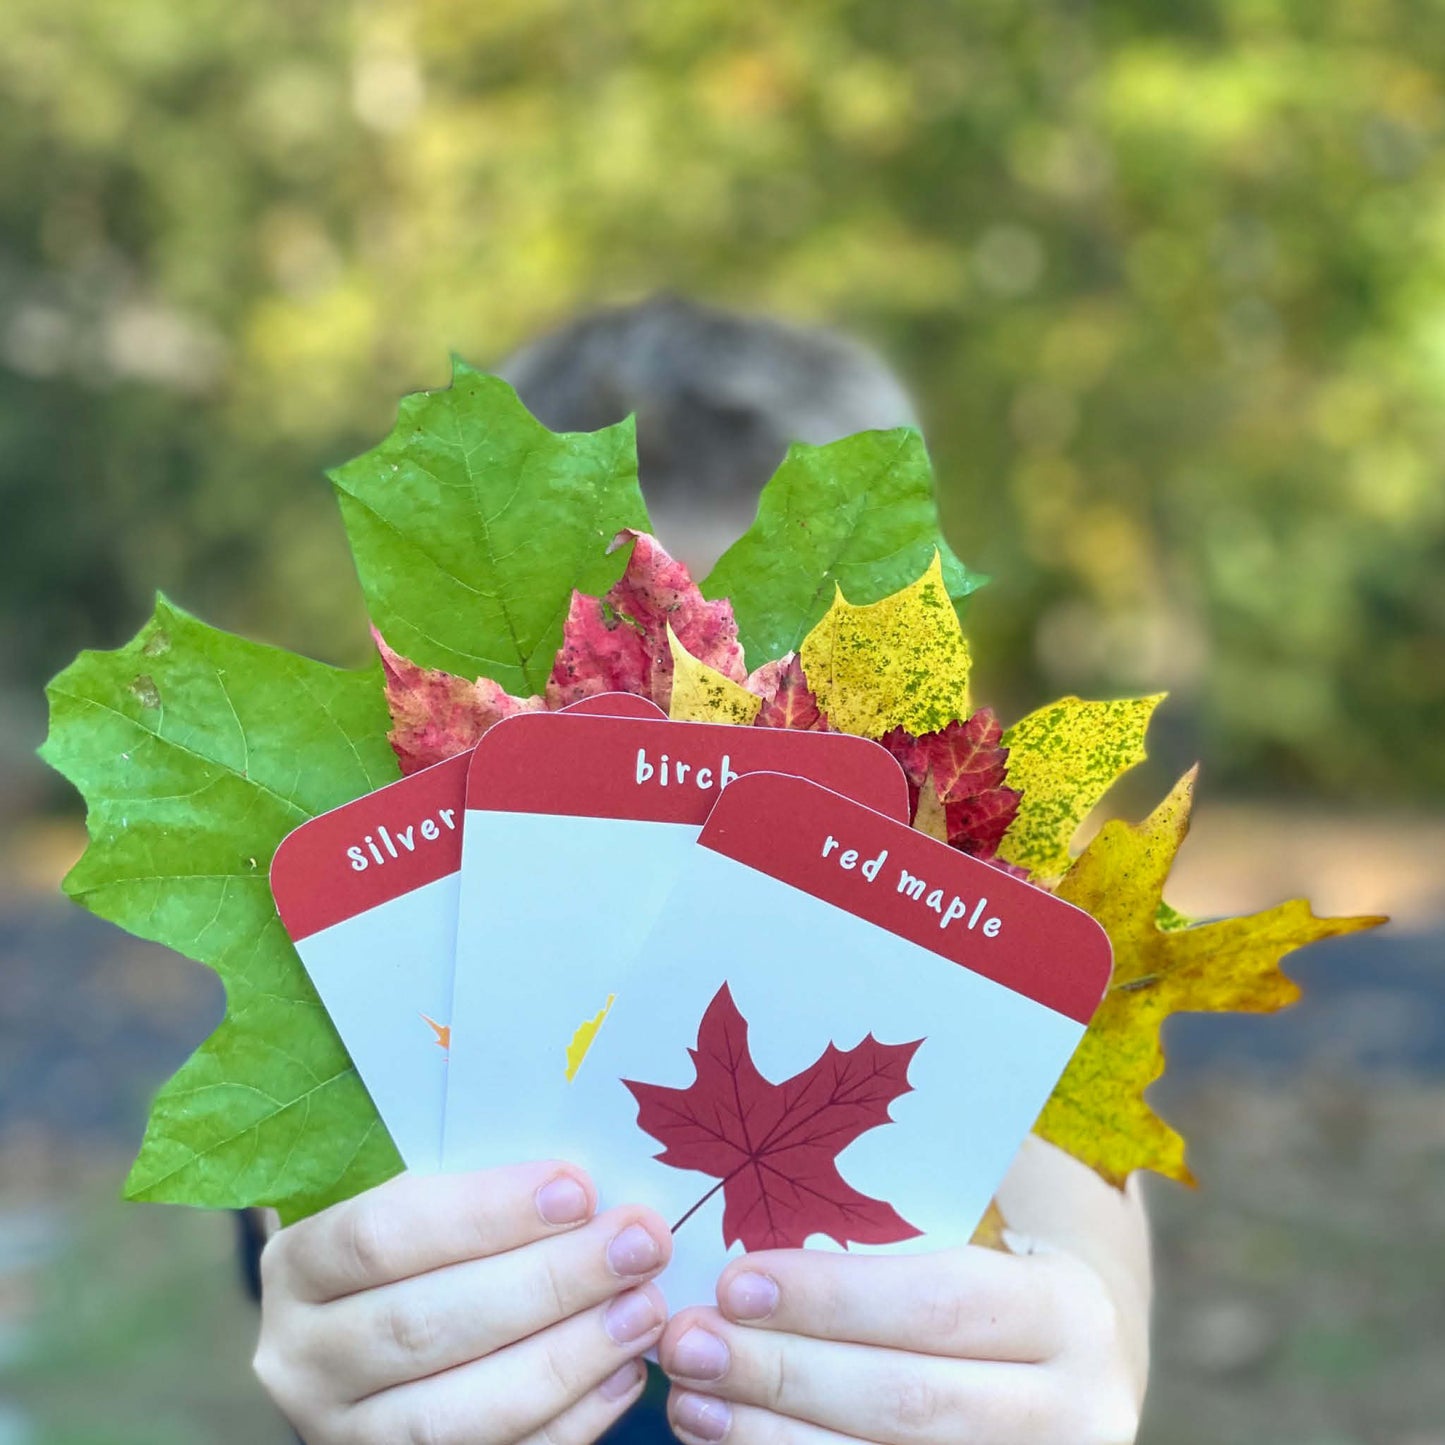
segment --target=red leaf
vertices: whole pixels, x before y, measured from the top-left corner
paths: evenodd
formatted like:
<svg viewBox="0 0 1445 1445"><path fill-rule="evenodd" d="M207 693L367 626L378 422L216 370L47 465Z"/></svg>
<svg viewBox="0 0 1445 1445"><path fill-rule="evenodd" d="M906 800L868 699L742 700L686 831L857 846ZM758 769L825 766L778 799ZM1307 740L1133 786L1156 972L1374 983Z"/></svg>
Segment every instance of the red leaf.
<svg viewBox="0 0 1445 1445"><path fill-rule="evenodd" d="M992 861L1005 833L1016 815L1022 794L1016 790L1000 786L944 806L949 845L986 861Z"/></svg>
<svg viewBox="0 0 1445 1445"><path fill-rule="evenodd" d="M923 739L940 801L946 804L960 802L999 787L1004 781L1008 751L1001 746L1002 730L991 709L985 708L976 712L966 721L955 721Z"/></svg>
<svg viewBox="0 0 1445 1445"><path fill-rule="evenodd" d="M816 697L808 686L800 660L793 655L784 660L778 672L776 684L769 693L764 693L765 700L754 722L755 726L825 731L829 730L827 718L819 709Z"/></svg>
<svg viewBox="0 0 1445 1445"><path fill-rule="evenodd" d="M657 1159L673 1167L710 1174L722 1181L679 1220L675 1229L720 1188L724 1191L724 1245L741 1241L747 1250L800 1247L810 1235L823 1233L845 1247L851 1242L881 1244L916 1237L920 1232L885 1202L865 1196L841 1178L836 1156L864 1132L891 1121L891 1101L912 1090L906 1074L921 1040L899 1045L880 1044L871 1034L852 1050L843 1052L831 1044L811 1067L778 1085L764 1079L750 1056L746 1024L725 983L707 1008L692 1051L697 1080L685 1090L624 1080L638 1102L638 1125L666 1146Z"/></svg>
<svg viewBox="0 0 1445 1445"><path fill-rule="evenodd" d="M898 760L909 780L912 814L916 818L920 790L927 785L931 774L934 791L944 805L948 845L986 861L992 861L1005 832L1015 817L1022 794L1004 785L1009 750L1001 744L1002 730L991 710L984 708L965 721L956 720L943 729L917 738L898 728L879 740Z"/></svg>
<svg viewBox="0 0 1445 1445"><path fill-rule="evenodd" d="M376 629L371 629L384 666L386 699L394 724L388 738L406 776L473 747L493 724L517 713L544 710L542 697L520 699L510 696L494 681L484 678L472 682L444 671L422 668L391 649Z"/></svg>
<svg viewBox="0 0 1445 1445"><path fill-rule="evenodd" d="M601 601L574 591L562 641L547 686L547 704L554 709L605 691L626 691L648 696L666 711L671 699L672 664L666 629L670 626L687 653L740 684L747 676L730 601L705 601L684 565L674 559L649 535L629 530L618 534L612 547L633 543L625 573Z"/></svg>
<svg viewBox="0 0 1445 1445"><path fill-rule="evenodd" d="M920 792L927 779L929 763L926 739L916 738L901 728L896 728L883 736L879 741L896 758L905 774L908 783L910 799L909 817L912 821L917 815Z"/></svg>

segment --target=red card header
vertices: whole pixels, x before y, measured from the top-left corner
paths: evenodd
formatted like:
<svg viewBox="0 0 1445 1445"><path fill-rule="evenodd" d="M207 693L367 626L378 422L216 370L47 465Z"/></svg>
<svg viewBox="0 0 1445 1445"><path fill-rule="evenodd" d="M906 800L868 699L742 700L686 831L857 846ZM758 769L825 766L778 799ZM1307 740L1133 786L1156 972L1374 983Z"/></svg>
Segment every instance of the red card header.
<svg viewBox="0 0 1445 1445"><path fill-rule="evenodd" d="M271 886L280 916L291 938L296 941L457 871L461 860L462 816L470 751L385 787L301 825L283 840L271 864ZM665 714L647 698L610 692L592 697L561 710L571 716L596 714L663 721Z"/></svg>
<svg viewBox="0 0 1445 1445"><path fill-rule="evenodd" d="M524 714L492 727L475 749L468 777L466 807L480 810L702 824L723 791L743 774L760 771L794 773L809 777L878 811L906 821L909 806L906 780L896 760L876 742L843 734L557 713Z"/></svg>
<svg viewBox="0 0 1445 1445"><path fill-rule="evenodd" d="M271 863L271 887L281 919L295 941L457 871L461 856L462 823L468 754L461 754L304 823L283 840Z"/></svg>
<svg viewBox="0 0 1445 1445"><path fill-rule="evenodd" d="M701 845L872 923L1086 1025L1104 995L1112 969L1112 948L1102 927L1086 912L817 784L797 777L757 773L730 786L710 815L700 839Z"/></svg>

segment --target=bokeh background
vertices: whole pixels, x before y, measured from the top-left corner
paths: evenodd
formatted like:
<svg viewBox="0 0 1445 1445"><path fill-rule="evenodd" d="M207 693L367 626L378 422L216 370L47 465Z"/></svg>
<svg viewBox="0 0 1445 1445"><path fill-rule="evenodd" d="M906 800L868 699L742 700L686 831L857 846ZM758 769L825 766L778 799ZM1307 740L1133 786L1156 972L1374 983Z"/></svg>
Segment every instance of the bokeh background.
<svg viewBox="0 0 1445 1445"><path fill-rule="evenodd" d="M1308 1001L1279 1020L1180 1020L1158 1102L1192 1137L1203 1191L1155 1190L1162 1294L1148 1445L1442 1445L1445 1428L1445 890L1445 152L1445 7L1439 0L807 1L765 7L729 0L8 0L0 16L0 1378L0 1445L281 1441L280 1427L246 1374L256 1322L237 1290L227 1220L115 1200L149 1093L220 1016L219 988L205 970L104 928L54 896L82 841L74 800L32 760L44 727L41 684L81 646L113 646L135 631L157 586L213 622L345 663L366 650L361 603L322 469L376 442L404 391L445 383L451 350L482 366L585 308L668 290L783 318L838 324L881 347L919 399L954 546L997 580L970 606L982 691L1006 716L1058 694L1171 689L1150 762L1114 805L1138 813L1197 755L1206 788L1172 901L1198 915L1250 909L1307 891L1321 909L1394 913L1392 928L1299 957Z"/></svg>

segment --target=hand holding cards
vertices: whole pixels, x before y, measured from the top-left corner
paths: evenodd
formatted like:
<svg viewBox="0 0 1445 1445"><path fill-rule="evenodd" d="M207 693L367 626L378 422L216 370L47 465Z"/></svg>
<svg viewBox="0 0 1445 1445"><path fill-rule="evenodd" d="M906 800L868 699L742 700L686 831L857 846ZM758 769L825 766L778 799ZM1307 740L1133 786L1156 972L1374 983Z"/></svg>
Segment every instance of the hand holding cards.
<svg viewBox="0 0 1445 1445"><path fill-rule="evenodd" d="M360 821L382 854L345 877L302 866L300 841L279 852L274 880L282 915L381 1112L413 1170L470 1168L554 1155L589 1169L607 1203L638 1199L675 1223L676 1255L664 1286L674 1307L707 1299L728 1251L791 1246L926 1250L965 1243L1083 1031L1109 979L1109 942L1089 915L909 828L906 779L879 745L841 734L538 712L497 724L470 757L455 759L305 826L333 852ZM464 800L459 847L412 828Z"/></svg>

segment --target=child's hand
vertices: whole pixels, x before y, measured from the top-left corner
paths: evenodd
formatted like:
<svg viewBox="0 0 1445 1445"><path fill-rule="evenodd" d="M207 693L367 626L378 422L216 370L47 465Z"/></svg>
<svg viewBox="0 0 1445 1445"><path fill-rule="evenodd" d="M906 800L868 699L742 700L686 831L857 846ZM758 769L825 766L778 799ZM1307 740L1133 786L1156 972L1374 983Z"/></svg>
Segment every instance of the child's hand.
<svg viewBox="0 0 1445 1445"><path fill-rule="evenodd" d="M647 1283L671 1257L670 1231L660 1217L640 1207L621 1207L594 1218L595 1192L583 1176L566 1165L538 1163L466 1175L399 1178L279 1232L262 1253L262 1329L254 1366L264 1386L310 1445L505 1445L533 1438L555 1445L588 1445L638 1397L644 1381L643 1353L660 1337L667 1311L657 1287Z"/></svg>
<svg viewBox="0 0 1445 1445"><path fill-rule="evenodd" d="M1108 1292L1093 1269L1063 1252L1014 1257L976 1247L930 1255L858 1257L807 1250L758 1253L732 1263L719 1279L719 1309L688 1309L671 1321L660 1349L662 1364L674 1383L668 1409L673 1428L684 1441L744 1445L846 1445L847 1440L902 1445L1126 1445L1136 1437L1140 1393Z"/></svg>

